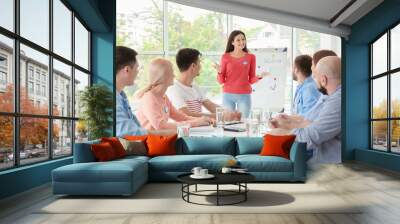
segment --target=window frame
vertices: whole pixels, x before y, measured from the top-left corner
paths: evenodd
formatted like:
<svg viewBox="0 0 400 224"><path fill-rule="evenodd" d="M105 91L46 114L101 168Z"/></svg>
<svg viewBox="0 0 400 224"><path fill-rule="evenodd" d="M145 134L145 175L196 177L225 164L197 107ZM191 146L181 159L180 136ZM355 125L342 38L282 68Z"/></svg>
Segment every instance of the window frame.
<svg viewBox="0 0 400 224"><path fill-rule="evenodd" d="M92 46L91 43L92 31L84 21L72 8L65 0L59 0L71 13L70 23L72 27L71 34L71 59L68 59L54 52L53 45L53 23L54 19L53 15L53 0L48 0L49 8L49 45L48 49L27 39L20 35L20 0L13 0L13 7L14 13L13 22L14 30L12 31L0 26L0 35L9 38L13 41L13 47L12 58L13 63L11 69L14 81L14 87L13 112L0 112L0 116L5 117L12 117L13 121L13 166L0 168L0 172L40 163L56 159L56 160L73 156L75 139L75 124L80 118L75 116L75 108L72 107L70 116L59 116L53 115L53 59L72 67L71 68L71 95L72 106L75 103L75 89L73 84L75 81L75 69L87 74L89 78L88 86L91 86L93 80L92 73L91 50ZM47 78L45 86L45 94L48 98L47 103L49 108L46 115L20 113L20 89L21 85L20 74L21 57L20 56L20 46L21 44L48 56L48 69ZM47 145L48 156L37 162L26 163L22 164L20 156L20 118L42 118L47 119L48 126ZM57 156L53 155L54 150L53 143L53 123L58 120L71 121L71 153L67 155ZM75 63L75 18L79 21L88 32L88 70ZM35 85L40 83L40 94L36 95L43 98L42 89L42 81L41 76L43 71L39 71L39 80L36 79L37 68L33 68L33 79L31 79L30 69L31 67L27 62L26 82L32 81L34 86L34 92L36 92ZM26 86L29 92L28 86Z"/></svg>
<svg viewBox="0 0 400 224"><path fill-rule="evenodd" d="M392 89L391 82L392 76L399 72L400 72L400 67L395 68L391 69L391 50L392 52L391 43L391 33L392 29L400 25L400 21L397 21L380 34L368 44L369 50L369 108L369 149L375 151L384 152L394 154L400 154L400 152L396 152L392 151L392 121L400 121L400 117L392 117L392 102L391 93ZM387 112L385 118L373 118L373 82L374 80L385 77L386 77L387 93L387 103L386 108ZM386 71L379 74L373 75L373 44L377 42L383 35L387 35L387 58ZM386 151L381 150L374 148L374 143L373 122L377 121L387 121L387 127L386 136L387 134L386 143Z"/></svg>

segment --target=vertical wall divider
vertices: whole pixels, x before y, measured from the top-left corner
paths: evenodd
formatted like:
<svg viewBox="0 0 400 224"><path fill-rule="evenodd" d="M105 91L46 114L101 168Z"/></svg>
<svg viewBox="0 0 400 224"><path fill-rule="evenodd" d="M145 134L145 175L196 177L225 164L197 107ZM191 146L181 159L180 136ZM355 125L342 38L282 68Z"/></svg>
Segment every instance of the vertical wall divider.
<svg viewBox="0 0 400 224"><path fill-rule="evenodd" d="M72 27L71 32L72 37L71 39L72 43L71 52L71 59L74 65L75 63L75 13L76 12L72 11L71 20ZM72 83L71 85L72 97L71 113L71 117L75 118L75 73L75 69L72 65L71 68L71 77ZM71 141L71 145L72 155L74 155L74 151L75 147L74 148L75 142L75 129L77 120L72 120L72 126Z"/></svg>
<svg viewBox="0 0 400 224"><path fill-rule="evenodd" d="M373 148L373 140L374 142L373 135L373 115L373 104L371 103L373 99L372 97L373 95L373 82L372 78L373 64L372 62L373 48L372 46L369 46L369 87L369 110L369 144L371 151Z"/></svg>
<svg viewBox="0 0 400 224"><path fill-rule="evenodd" d="M19 105L20 97L20 81L19 77L20 71L20 42L18 38L14 38L14 76L14 114L20 114L20 103ZM13 155L14 161L14 166L16 167L20 165L20 156L19 152L20 144L20 116L14 116L14 137L13 135L14 143L14 157ZM18 36L20 33L20 0L14 0L14 31Z"/></svg>
<svg viewBox="0 0 400 224"><path fill-rule="evenodd" d="M387 118L389 118L387 122L387 136L388 146L387 151L390 152L391 152L391 141L392 143L391 136L391 124L392 122L391 117L392 119L391 110L391 73L387 74ZM387 67L386 71L390 71L390 28L387 34Z"/></svg>
<svg viewBox="0 0 400 224"><path fill-rule="evenodd" d="M48 112L50 117L48 120L48 145L49 159L53 159L53 137L52 139L53 133L53 94L51 94L53 89L53 59L52 55L49 55L49 61L48 82L49 84L48 89L48 95L49 101L48 99L49 108ZM52 53L53 51L53 0L49 0L49 49Z"/></svg>

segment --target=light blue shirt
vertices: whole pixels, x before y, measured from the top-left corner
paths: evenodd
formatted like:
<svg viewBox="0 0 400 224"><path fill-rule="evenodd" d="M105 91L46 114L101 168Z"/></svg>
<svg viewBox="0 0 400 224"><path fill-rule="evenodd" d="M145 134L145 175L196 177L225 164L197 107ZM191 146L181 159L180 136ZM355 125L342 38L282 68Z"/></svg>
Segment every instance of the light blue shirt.
<svg viewBox="0 0 400 224"><path fill-rule="evenodd" d="M122 137L126 135L145 135L147 134L147 130L141 127L141 126L135 115L133 114L126 95L122 90L120 93L117 93L116 98L116 134L118 137Z"/></svg>
<svg viewBox="0 0 400 224"><path fill-rule="evenodd" d="M305 116L310 109L315 105L322 94L319 91L317 87L315 82L311 76L310 76L305 79L303 83L297 86L295 93L294 102L294 113L304 116Z"/></svg>
<svg viewBox="0 0 400 224"><path fill-rule="evenodd" d="M312 121L310 125L304 128L296 129L292 132L296 135L296 141L303 142L307 142L307 149L313 149L313 155L308 162L311 163L341 163L341 85L339 85L335 92L331 95L327 96L322 96L315 106L311 109L309 115L315 116L311 119L305 118Z"/></svg>

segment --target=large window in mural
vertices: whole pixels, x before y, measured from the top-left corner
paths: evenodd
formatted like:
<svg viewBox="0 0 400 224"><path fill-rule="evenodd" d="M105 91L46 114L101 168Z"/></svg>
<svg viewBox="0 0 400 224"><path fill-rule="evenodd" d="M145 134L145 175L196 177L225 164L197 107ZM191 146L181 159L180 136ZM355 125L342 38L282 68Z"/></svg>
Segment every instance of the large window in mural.
<svg viewBox="0 0 400 224"><path fill-rule="evenodd" d="M371 65L370 70L371 94L371 149L396 153L400 153L400 93L399 89L400 81L400 24L390 29L370 44Z"/></svg>
<svg viewBox="0 0 400 224"><path fill-rule="evenodd" d="M72 155L73 142L85 139L86 132L84 125L79 123L79 108L74 106L79 103L79 92L90 83L90 32L70 7L60 0L19 0L19 5L13 0L1 0L0 5L1 10L0 17L0 170L8 169ZM18 25L13 21L19 21Z"/></svg>

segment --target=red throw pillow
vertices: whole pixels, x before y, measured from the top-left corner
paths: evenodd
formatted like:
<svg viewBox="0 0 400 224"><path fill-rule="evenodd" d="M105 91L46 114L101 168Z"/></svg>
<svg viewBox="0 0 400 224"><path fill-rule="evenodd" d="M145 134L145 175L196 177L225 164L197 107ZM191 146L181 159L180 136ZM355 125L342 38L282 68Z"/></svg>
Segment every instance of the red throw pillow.
<svg viewBox="0 0 400 224"><path fill-rule="evenodd" d="M93 144L91 145L91 149L96 159L96 160L101 162L104 161L108 161L116 159L117 157L114 150L112 146L109 142L104 142L97 144Z"/></svg>
<svg viewBox="0 0 400 224"><path fill-rule="evenodd" d="M146 143L147 143L148 151L148 156L155 157L153 156L170 155L174 155L176 154L176 150L175 145L177 139L177 135L170 136L150 135L148 135Z"/></svg>
<svg viewBox="0 0 400 224"><path fill-rule="evenodd" d="M263 146L262 151L261 149L260 155L265 156L279 156L288 159L290 158L290 150L293 143L296 137L295 135L280 136L276 136L267 134L264 137Z"/></svg>
<svg viewBox="0 0 400 224"><path fill-rule="evenodd" d="M114 150L115 154L117 157L118 158L125 157L126 155L126 151L123 146L120 142L118 138L116 137L107 137L109 138L104 137L100 140L103 142L109 142Z"/></svg>

